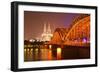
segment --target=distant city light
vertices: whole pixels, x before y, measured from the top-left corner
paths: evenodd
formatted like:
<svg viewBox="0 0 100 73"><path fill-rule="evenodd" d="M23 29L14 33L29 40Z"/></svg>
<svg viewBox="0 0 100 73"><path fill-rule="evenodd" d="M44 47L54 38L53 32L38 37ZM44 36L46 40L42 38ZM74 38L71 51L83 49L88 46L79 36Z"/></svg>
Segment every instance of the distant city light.
<svg viewBox="0 0 100 73"><path fill-rule="evenodd" d="M32 42L36 41L33 39L28 40L31 42Z"/></svg>
<svg viewBox="0 0 100 73"><path fill-rule="evenodd" d="M32 42L32 39L28 40L31 42Z"/></svg>

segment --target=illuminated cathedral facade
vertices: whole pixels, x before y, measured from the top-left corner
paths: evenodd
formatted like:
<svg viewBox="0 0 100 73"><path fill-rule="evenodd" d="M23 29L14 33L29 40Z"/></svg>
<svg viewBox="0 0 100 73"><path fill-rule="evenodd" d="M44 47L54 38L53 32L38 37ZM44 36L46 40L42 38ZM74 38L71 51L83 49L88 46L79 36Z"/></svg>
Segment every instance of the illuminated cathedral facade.
<svg viewBox="0 0 100 73"><path fill-rule="evenodd" d="M42 36L42 41L50 41L53 36L53 33L52 35L50 24L46 24L46 22L44 25L43 32L41 36Z"/></svg>

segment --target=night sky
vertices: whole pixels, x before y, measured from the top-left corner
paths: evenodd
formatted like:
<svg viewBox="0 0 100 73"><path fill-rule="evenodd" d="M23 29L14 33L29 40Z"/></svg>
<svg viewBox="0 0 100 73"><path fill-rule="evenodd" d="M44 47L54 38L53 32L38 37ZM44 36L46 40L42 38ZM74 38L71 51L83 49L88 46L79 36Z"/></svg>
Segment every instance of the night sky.
<svg viewBox="0 0 100 73"><path fill-rule="evenodd" d="M28 11L24 11L24 36L25 40L33 39L36 38L40 38L42 33L43 33L43 31L44 23L48 24L49 23L51 27L52 33L53 33L56 28L68 28L72 22L73 20L74 19L80 15L81 14L69 13L60 13L46 12L38 12Z"/></svg>

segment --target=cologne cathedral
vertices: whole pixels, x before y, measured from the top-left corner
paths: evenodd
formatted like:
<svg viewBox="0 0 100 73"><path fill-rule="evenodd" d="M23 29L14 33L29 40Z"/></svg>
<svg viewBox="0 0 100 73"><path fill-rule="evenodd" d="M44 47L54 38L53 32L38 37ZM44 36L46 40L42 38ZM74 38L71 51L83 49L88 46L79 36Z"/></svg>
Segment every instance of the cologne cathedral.
<svg viewBox="0 0 100 73"><path fill-rule="evenodd" d="M50 24L46 24L45 22L43 31L42 36L42 41L50 41L53 35L51 32L51 29Z"/></svg>

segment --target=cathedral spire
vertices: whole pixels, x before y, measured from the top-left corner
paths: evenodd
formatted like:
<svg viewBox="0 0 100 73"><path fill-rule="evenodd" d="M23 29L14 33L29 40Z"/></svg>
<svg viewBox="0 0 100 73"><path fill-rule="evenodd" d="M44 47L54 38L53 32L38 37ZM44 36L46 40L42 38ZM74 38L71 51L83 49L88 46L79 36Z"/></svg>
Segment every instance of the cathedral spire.
<svg viewBox="0 0 100 73"><path fill-rule="evenodd" d="M46 23L44 23L44 26L43 33L46 33Z"/></svg>
<svg viewBox="0 0 100 73"><path fill-rule="evenodd" d="M42 41L50 41L52 36L54 35L51 33L51 28L49 23L46 27L46 23L44 23L44 26L42 36Z"/></svg>
<svg viewBox="0 0 100 73"><path fill-rule="evenodd" d="M47 32L50 33L51 33L51 28L49 22L48 25Z"/></svg>

